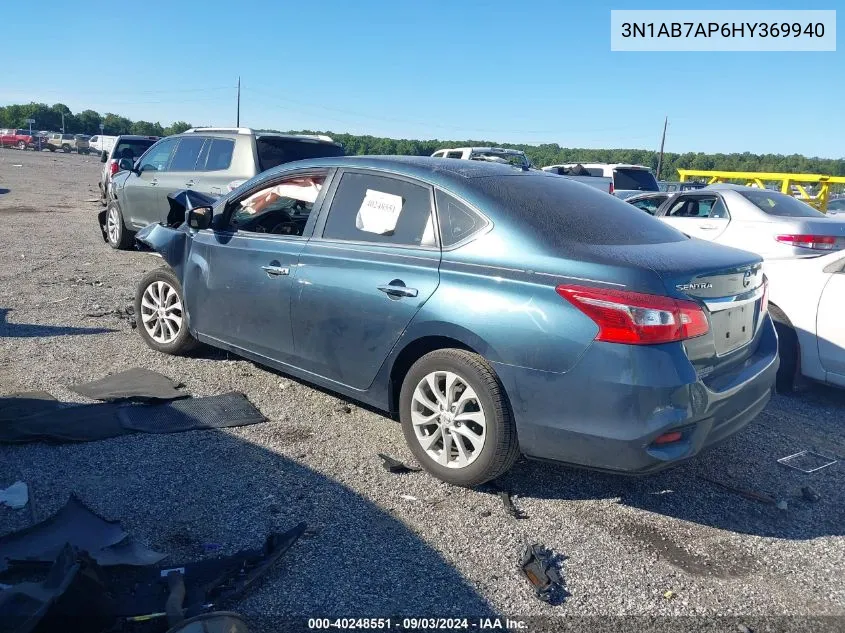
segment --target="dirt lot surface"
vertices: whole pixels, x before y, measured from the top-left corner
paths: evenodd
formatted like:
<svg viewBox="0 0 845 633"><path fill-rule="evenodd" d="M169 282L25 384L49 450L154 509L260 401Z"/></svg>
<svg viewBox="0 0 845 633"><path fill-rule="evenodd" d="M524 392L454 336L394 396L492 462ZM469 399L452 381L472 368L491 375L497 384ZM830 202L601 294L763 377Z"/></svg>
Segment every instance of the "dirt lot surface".
<svg viewBox="0 0 845 633"><path fill-rule="evenodd" d="M55 513L73 491L104 517L120 520L133 536L177 561L208 556L209 543L226 553L260 545L266 533L306 521L313 529L236 608L254 620L292 616L625 615L737 615L745 617L784 615L845 615L845 462L808 475L785 467L775 460L808 448L845 457L845 395L820 386L789 397L777 396L758 420L728 442L675 470L646 478L622 478L522 460L501 482L527 517L518 521L506 515L496 495L450 487L422 473L393 475L383 470L375 453L384 452L411 463L399 425L381 415L244 360L207 348L191 358L168 357L148 349L126 320L101 312L130 305L138 278L163 262L149 253L112 251L103 241L95 220L99 164L94 157L2 150L0 164L0 394L41 389L66 402L84 401L65 386L138 366L159 370L199 396L241 390L271 421L240 429L161 435L136 435L85 444L0 446L0 488L22 479L31 486L32 506L19 511L0 506L0 535ZM536 599L516 568L524 546L536 541L558 552L568 597L550 606ZM706 478L773 496L787 504L785 509L745 498L708 482ZM810 486L822 497L815 503L801 498L803 486Z"/></svg>

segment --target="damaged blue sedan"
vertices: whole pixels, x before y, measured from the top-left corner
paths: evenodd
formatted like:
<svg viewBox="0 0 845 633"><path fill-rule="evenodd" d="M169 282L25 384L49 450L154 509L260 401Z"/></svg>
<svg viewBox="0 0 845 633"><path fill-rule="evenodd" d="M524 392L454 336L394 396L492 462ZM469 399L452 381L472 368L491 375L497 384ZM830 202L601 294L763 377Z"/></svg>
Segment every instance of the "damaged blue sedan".
<svg viewBox="0 0 845 633"><path fill-rule="evenodd" d="M520 455L614 472L649 473L685 460L745 427L768 403L778 366L777 337L767 311L766 284L758 255L692 239L622 201L561 176L483 162L403 157L340 157L296 162L262 173L218 201L187 199L185 216L143 229L136 237L161 254L169 266L148 273L139 284L135 305L141 337L154 349L171 354L184 353L199 342L221 348L398 416L410 450L426 471L451 484L473 486L503 475Z"/></svg>

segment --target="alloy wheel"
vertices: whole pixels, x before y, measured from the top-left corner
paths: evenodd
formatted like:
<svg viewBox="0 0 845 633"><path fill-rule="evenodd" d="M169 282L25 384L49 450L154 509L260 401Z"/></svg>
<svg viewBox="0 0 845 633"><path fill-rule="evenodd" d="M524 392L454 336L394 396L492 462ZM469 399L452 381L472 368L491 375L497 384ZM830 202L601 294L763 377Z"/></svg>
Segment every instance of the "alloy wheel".
<svg viewBox="0 0 845 633"><path fill-rule="evenodd" d="M486 418L477 394L464 378L451 371L436 371L426 375L415 388L411 404L411 420L416 438L427 455L441 466L459 469L470 465L478 458L484 446L487 435Z"/></svg>
<svg viewBox="0 0 845 633"><path fill-rule="evenodd" d="M121 220L116 207L112 206L108 212L106 220L106 226L108 238L112 244L117 244L120 242Z"/></svg>
<svg viewBox="0 0 845 633"><path fill-rule="evenodd" d="M144 328L151 338L158 343L166 344L172 342L180 333L183 322L183 310L181 300L177 291L169 284L163 281L154 281L144 291L141 301L141 317Z"/></svg>

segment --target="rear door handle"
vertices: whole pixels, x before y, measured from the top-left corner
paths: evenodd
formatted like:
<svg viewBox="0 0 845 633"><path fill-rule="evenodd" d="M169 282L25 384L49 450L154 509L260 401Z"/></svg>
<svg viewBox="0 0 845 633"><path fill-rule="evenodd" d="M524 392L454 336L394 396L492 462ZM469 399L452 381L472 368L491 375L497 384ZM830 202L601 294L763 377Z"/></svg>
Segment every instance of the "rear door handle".
<svg viewBox="0 0 845 633"><path fill-rule="evenodd" d="M153 186L157 185L158 181L157 179L154 179L150 181L150 185Z"/></svg>
<svg viewBox="0 0 845 633"><path fill-rule="evenodd" d="M710 224L703 224L699 225L699 228L703 230L716 230L719 228L718 225Z"/></svg>
<svg viewBox="0 0 845 633"><path fill-rule="evenodd" d="M186 187L190 187L194 186L195 182L192 178L191 180L187 181L185 184Z"/></svg>
<svg viewBox="0 0 845 633"><path fill-rule="evenodd" d="M378 290L383 292L389 296L397 298L402 297L418 297L418 290L414 288L409 288L404 286L386 285L378 286Z"/></svg>
<svg viewBox="0 0 845 633"><path fill-rule="evenodd" d="M272 277L283 276L289 275L289 267L271 266L267 266L262 266L262 268L268 275Z"/></svg>

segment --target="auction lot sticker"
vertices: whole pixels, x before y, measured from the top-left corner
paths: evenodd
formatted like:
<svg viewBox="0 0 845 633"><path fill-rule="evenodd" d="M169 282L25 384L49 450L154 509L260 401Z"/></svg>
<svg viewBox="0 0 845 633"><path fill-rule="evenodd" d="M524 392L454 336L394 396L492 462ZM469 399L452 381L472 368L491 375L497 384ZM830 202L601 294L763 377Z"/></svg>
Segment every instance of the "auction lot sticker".
<svg viewBox="0 0 845 633"><path fill-rule="evenodd" d="M367 189L366 194L359 209L356 219L356 226L359 230L384 235L394 231L403 205L403 200L401 196L375 190Z"/></svg>
<svg viewBox="0 0 845 633"><path fill-rule="evenodd" d="M734 51L836 51L836 10L611 10L611 51Z"/></svg>

